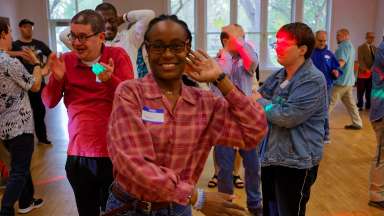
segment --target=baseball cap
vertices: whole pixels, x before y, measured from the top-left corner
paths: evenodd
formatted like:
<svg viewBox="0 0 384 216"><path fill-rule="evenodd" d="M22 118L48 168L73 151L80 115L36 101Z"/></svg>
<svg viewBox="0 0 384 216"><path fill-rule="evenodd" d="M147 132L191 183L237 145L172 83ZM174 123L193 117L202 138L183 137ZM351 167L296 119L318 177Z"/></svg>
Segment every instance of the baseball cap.
<svg viewBox="0 0 384 216"><path fill-rule="evenodd" d="M19 26L20 27L25 24L31 24L33 27L34 24L35 23L28 19L22 19L19 23L18 27Z"/></svg>

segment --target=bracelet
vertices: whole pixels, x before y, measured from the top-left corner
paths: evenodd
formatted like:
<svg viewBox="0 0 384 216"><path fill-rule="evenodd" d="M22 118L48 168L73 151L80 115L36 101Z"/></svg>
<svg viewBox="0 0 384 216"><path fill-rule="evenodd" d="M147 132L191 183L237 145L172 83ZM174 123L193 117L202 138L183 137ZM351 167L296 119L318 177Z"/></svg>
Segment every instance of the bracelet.
<svg viewBox="0 0 384 216"><path fill-rule="evenodd" d="M198 211L202 209L205 202L206 196L206 195L203 189L199 188L197 189L197 193L198 193L196 202L193 207L194 209L198 210Z"/></svg>
<svg viewBox="0 0 384 216"><path fill-rule="evenodd" d="M226 74L225 73L221 73L216 80L212 82L216 87L219 83L220 82L226 77Z"/></svg>

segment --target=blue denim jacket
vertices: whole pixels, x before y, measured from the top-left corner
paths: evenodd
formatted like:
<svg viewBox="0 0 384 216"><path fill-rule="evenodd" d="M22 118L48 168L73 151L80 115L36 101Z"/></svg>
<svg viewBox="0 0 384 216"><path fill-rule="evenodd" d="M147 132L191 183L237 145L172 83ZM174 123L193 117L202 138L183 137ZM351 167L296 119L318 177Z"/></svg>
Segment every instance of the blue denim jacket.
<svg viewBox="0 0 384 216"><path fill-rule="evenodd" d="M372 70L372 93L370 119L372 121L376 121L384 117L384 41L382 41L378 48L377 48L375 56L375 60L371 70Z"/></svg>
<svg viewBox="0 0 384 216"><path fill-rule="evenodd" d="M318 165L322 157L325 118L327 114L327 97L326 82L324 77L320 71L316 68L310 59L307 59L288 83L284 81L286 74L285 69L281 69L270 76L265 82L259 91L264 97L258 101L264 106L267 116L269 124L269 131L267 136L263 142L261 148L261 158L262 166L269 166L273 165L284 166L292 168L305 169Z"/></svg>

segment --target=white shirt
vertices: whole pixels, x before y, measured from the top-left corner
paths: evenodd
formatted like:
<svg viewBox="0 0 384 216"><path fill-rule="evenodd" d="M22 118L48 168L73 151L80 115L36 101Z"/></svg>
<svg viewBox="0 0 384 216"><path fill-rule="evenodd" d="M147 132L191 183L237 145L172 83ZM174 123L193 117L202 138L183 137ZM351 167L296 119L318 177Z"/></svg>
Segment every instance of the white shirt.
<svg viewBox="0 0 384 216"><path fill-rule="evenodd" d="M104 43L108 46L116 47L120 47L124 49L128 54L131 60L134 71L134 77L138 78L136 61L137 61L138 50L142 44L144 40L144 35L149 23L155 16L154 11L150 10L135 10L127 13L122 16L128 18L125 20L128 24L133 23L129 29L120 30L112 41L107 41ZM67 36L70 32L70 28L68 28L61 33L60 34L60 39L68 48L72 49L71 44ZM146 50L143 47L143 56L149 72L150 70Z"/></svg>

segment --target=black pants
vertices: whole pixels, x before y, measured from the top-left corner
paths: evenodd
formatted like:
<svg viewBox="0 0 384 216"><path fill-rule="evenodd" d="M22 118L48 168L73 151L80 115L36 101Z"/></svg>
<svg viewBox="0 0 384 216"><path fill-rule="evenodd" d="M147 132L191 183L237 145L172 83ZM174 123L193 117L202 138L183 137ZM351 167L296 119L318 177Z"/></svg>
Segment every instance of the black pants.
<svg viewBox="0 0 384 216"><path fill-rule="evenodd" d="M34 187L32 181L30 170L32 155L34 148L34 136L31 134L23 134L9 140L4 140L5 148L10 152L11 160L11 165L10 174L3 197L2 202L0 214L2 216L14 215L14 205L17 200L19 201L19 208L26 208L30 206L33 200L34 191Z"/></svg>
<svg viewBox="0 0 384 216"><path fill-rule="evenodd" d="M73 189L75 196L79 216L100 216L100 209L104 212L109 193L109 187L113 181L112 164L110 158L105 157L101 158L80 157L74 156L68 156L65 169L66 171L67 177Z"/></svg>
<svg viewBox="0 0 384 216"><path fill-rule="evenodd" d="M31 106L33 113L34 122L35 130L36 135L39 141L44 142L48 141L47 140L46 127L44 120L46 112L45 107L42 101L41 94L41 93L44 86L43 83L39 92L33 92L29 91L28 93Z"/></svg>
<svg viewBox="0 0 384 216"><path fill-rule="evenodd" d="M369 109L370 107L371 97L372 83L372 79L370 78L366 79L358 78L357 81L357 98L358 102L357 103L357 107L362 108L363 108L364 102L363 98L365 93L365 105L366 109Z"/></svg>
<svg viewBox="0 0 384 216"><path fill-rule="evenodd" d="M267 167L263 167L261 173L263 200L263 216L305 216L306 205L310 196L310 189L316 179L317 175L318 165L309 169L297 169L280 166L271 166Z"/></svg>

